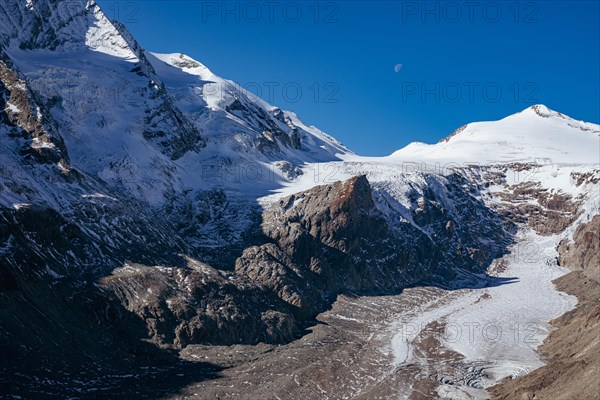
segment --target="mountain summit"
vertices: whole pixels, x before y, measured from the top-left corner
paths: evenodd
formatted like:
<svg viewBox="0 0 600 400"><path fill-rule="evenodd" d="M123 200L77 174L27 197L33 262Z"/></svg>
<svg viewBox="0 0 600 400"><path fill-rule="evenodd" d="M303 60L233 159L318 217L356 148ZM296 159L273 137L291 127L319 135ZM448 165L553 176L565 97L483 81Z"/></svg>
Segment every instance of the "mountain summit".
<svg viewBox="0 0 600 400"><path fill-rule="evenodd" d="M306 126L294 113L281 110L268 104L232 82L220 78L196 61L182 54L162 55L144 51L122 24L109 20L95 2L80 0L66 2L50 0L29 1L11 0L0 4L0 59L34 96L33 108L45 115L45 123L55 126L56 140L66 144L71 168L83 174L98 177L109 184L126 188L140 199L157 203L164 201L166 194L191 187L197 189L211 183L199 181L197 171L206 170L208 165L221 170L232 165L246 165L261 174L284 180L296 177L303 162L330 161L349 151L334 139L314 127ZM19 105L13 104L13 112L17 112Z"/></svg>
<svg viewBox="0 0 600 400"><path fill-rule="evenodd" d="M575 120L565 115L550 109L543 105L534 105L520 112L496 121L470 123L459 128L451 135L436 144L412 143L390 155L391 159L411 161L444 162L454 162L480 164L518 162L534 162L543 164L554 163L567 163L596 164L599 160L598 148L600 133L600 125Z"/></svg>

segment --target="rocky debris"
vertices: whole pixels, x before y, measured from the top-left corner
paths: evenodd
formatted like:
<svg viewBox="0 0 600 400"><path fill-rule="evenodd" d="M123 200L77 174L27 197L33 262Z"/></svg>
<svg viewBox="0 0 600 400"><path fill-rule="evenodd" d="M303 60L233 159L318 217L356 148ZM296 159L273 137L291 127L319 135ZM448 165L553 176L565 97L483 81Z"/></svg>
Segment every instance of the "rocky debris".
<svg viewBox="0 0 600 400"><path fill-rule="evenodd" d="M548 109L547 110L544 106L536 105L535 105L530 108L535 112L535 113L541 117L545 118L549 118L552 114L550 113ZM559 113L558 113L561 117L563 115Z"/></svg>
<svg viewBox="0 0 600 400"><path fill-rule="evenodd" d="M599 242L600 232L600 216L594 216L592 220L578 227L572 240L564 240L559 246L559 264L574 271L555 281L558 289L578 297L579 303L577 307L551 322L556 328L548 337L540 348L541 353L548 359L546 365L522 377L506 381L489 389L494 399L600 399L600 382L597 378L600 373L600 343L598 333L600 329L600 246Z"/></svg>
<svg viewBox="0 0 600 400"><path fill-rule="evenodd" d="M600 181L600 170L589 171L584 173L574 172L571 173L571 178L575 183L578 187L584 184L590 184L597 185Z"/></svg>
<svg viewBox="0 0 600 400"><path fill-rule="evenodd" d="M517 207L517 212L522 215L526 216L528 224L537 232L542 235L548 235L560 233L566 228L574 223L580 214L579 207L579 202L575 201L570 195L558 193L548 193L547 190L540 188L539 184L535 184L527 182L516 185L511 193L519 199L535 199L538 205L527 204L524 202Z"/></svg>
<svg viewBox="0 0 600 400"><path fill-rule="evenodd" d="M581 214L580 207L582 199L575 199L568 194L560 192L550 191L534 179L538 165L526 163L513 163L500 166L484 167L482 176L486 182L504 187L503 191L494 194L503 202L496 207L499 213L517 223L526 223L540 235L550 235L560 233L573 224ZM507 181L508 172L522 175L516 184L509 185ZM587 175L581 182L582 183L594 178ZM524 179L529 177L533 179Z"/></svg>

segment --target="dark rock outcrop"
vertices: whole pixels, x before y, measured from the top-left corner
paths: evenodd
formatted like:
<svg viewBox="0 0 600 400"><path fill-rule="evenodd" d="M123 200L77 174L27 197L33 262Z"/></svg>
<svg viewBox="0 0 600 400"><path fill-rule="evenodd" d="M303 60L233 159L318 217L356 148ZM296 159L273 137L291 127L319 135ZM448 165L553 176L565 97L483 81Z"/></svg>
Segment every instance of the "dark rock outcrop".
<svg viewBox="0 0 600 400"><path fill-rule="evenodd" d="M459 179L439 184L438 191L427 190L413 216L416 226L406 221L392 229L373 199L373 190L365 176L358 176L345 181L317 187L282 199L263 212L260 228L262 235L254 235L255 244L244 249L236 260L234 271L219 270L198 261L189 259L187 268L146 267L139 265L119 269L101 280L105 292L146 323L148 339L162 346L182 347L188 344L279 343L290 341L319 313L327 309L340 293L370 294L395 292L419 282L452 286L461 269L464 274L484 272L493 258L499 256L510 239L509 231L502 228L502 219L488 210L467 192L460 191ZM459 207L452 213L441 205L440 196L446 197L445 190L453 192L452 197ZM481 226L481 217L498 225L494 228ZM459 233L453 228L456 223L460 223L464 233ZM496 243L487 239L496 235Z"/></svg>
<svg viewBox="0 0 600 400"><path fill-rule="evenodd" d="M62 163L64 172L70 171L68 154L62 138L58 133L56 128L46 110L36 102L24 79L16 73L14 66L7 66L8 60L4 61L0 60L0 111L0 124L10 127L8 134L14 136L15 140L22 139L23 143L20 149L21 155L25 157L29 156L41 163Z"/></svg>
<svg viewBox="0 0 600 400"><path fill-rule="evenodd" d="M591 221L578 227L573 235L573 240L564 239L559 245L558 250L559 254L558 261L560 265L575 271L581 271L587 278L600 281L600 238L598 234L600 231L600 216L594 216Z"/></svg>

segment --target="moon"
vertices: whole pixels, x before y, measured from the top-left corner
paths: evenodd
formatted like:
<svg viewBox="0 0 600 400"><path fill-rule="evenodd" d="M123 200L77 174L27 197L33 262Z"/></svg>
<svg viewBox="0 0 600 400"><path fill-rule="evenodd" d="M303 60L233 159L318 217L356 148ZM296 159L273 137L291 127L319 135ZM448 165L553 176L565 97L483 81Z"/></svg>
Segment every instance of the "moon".
<svg viewBox="0 0 600 400"><path fill-rule="evenodd" d="M403 66L403 64L397 64L394 66L394 70L396 73L400 72Z"/></svg>

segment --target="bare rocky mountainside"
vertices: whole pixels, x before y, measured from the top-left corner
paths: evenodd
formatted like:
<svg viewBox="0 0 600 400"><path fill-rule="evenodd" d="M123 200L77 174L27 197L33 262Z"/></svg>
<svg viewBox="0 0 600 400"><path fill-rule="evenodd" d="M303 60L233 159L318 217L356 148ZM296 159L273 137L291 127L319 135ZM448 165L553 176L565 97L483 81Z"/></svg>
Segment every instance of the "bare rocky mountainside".
<svg viewBox="0 0 600 400"><path fill-rule="evenodd" d="M266 399L479 398L597 399L599 296L599 127L537 105L498 121L468 124L435 146L416 142L385 158L360 157L314 126L307 126L293 113L270 105L183 54L158 54L145 51L121 23L109 20L93 0L1 0L0 9L0 397L20 399L113 398L225 398ZM506 332L491 341L488 333L447 338L448 328L476 324ZM507 334L509 322L519 324L512 342Z"/></svg>

